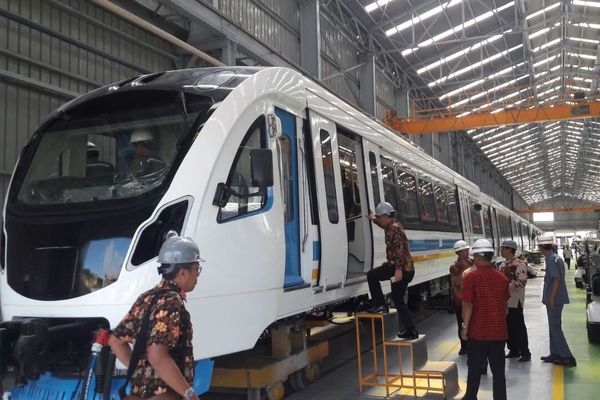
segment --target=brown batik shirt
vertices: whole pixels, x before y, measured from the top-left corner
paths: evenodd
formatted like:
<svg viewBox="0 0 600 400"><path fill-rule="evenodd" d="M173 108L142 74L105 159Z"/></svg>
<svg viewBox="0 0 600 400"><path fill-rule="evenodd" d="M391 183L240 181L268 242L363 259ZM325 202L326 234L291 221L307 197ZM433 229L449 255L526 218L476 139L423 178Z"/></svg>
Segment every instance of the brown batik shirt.
<svg viewBox="0 0 600 400"><path fill-rule="evenodd" d="M163 279L157 286L139 296L129 311L113 332L114 336L128 342L135 342L143 320L152 299L156 294L162 291L169 291L158 294L159 298L153 307L148 324L148 347L154 344L162 344L168 346L169 352L181 370L187 382L192 386L194 374L192 339L192 329L189 316L184 304L186 294L171 281ZM132 395L144 398L164 393L172 389L161 379L148 361L147 352L144 351L131 378Z"/></svg>
<svg viewBox="0 0 600 400"><path fill-rule="evenodd" d="M469 259L464 260L456 260L452 265L449 270L450 275L451 279L451 292L453 303L456 308L462 308L462 302L461 298L462 290L463 272L465 271L473 265L473 261Z"/></svg>
<svg viewBox="0 0 600 400"><path fill-rule="evenodd" d="M402 224L398 220L394 220L385 227L386 256L388 264L397 268L400 267L405 271L412 271L414 270L407 237Z"/></svg>

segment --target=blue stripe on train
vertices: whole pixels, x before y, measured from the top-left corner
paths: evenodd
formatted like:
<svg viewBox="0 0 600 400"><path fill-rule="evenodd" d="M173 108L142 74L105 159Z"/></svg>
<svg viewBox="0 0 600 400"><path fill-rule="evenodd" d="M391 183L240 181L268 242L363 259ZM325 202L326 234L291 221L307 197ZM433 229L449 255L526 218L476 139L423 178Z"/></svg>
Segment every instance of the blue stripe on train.
<svg viewBox="0 0 600 400"><path fill-rule="evenodd" d="M431 250L452 249L455 242L461 239L441 239L443 240L435 239L429 239L425 240L409 240L409 247L411 251L426 251Z"/></svg>

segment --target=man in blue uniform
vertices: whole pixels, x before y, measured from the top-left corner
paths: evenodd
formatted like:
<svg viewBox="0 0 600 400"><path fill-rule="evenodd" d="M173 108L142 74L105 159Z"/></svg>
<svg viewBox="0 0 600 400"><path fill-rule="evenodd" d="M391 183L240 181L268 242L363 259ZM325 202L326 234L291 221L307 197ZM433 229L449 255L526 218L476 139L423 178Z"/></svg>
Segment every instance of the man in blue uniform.
<svg viewBox="0 0 600 400"><path fill-rule="evenodd" d="M542 301L546 306L549 326L550 348L550 355L541 357L542 361L549 362L567 367L572 367L576 366L576 361L569 348L562 330L561 322L563 306L569 303L569 299L565 281L565 269L563 260L553 250L554 242L551 237L543 237L538 240L538 247L545 257L545 271Z"/></svg>

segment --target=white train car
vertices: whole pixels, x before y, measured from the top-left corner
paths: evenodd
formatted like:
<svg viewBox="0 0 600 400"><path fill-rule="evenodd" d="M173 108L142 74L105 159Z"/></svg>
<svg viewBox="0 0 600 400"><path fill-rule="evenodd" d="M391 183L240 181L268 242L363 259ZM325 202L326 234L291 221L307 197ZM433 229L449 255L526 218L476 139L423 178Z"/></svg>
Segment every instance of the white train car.
<svg viewBox="0 0 600 400"><path fill-rule="evenodd" d="M231 67L172 71L147 75L104 87L78 98L60 108L45 121L22 152L5 202L0 281L3 362L16 364L22 377L30 378L29 384L57 392L73 390L64 380L87 359L90 332L100 326L115 327L138 295L158 282L156 255L168 231L191 237L199 244L205 264L196 289L187 296L187 307L192 317L194 354L199 374L196 389L206 388L212 358L252 348L262 333L274 322L367 294L366 272L385 261L384 231L372 225L366 215L382 199L393 203L405 225L416 267L413 285L421 285L424 294L447 278L454 241L465 238L471 242L491 231L503 239L503 224L496 216L517 217L479 192L477 187L392 132L295 71L282 68L236 68ZM147 138L143 155L134 141L134 132L144 132ZM155 160L151 170L139 169L140 161ZM20 390L12 398L32 398Z"/></svg>

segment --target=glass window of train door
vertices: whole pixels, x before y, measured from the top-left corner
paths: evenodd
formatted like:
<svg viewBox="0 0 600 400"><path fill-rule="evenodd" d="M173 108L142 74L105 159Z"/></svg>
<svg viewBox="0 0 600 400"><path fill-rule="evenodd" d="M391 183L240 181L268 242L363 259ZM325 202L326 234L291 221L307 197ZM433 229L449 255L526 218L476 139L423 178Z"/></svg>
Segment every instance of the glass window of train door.
<svg viewBox="0 0 600 400"><path fill-rule="evenodd" d="M472 201L469 202L471 214L471 221L473 232L473 233L478 234L483 234L483 230L480 211L477 211L475 207L477 205Z"/></svg>
<svg viewBox="0 0 600 400"><path fill-rule="evenodd" d="M460 219L459 211L457 205L457 190L449 190L446 192L447 200L446 202L448 207L448 219L449 225L452 231L456 232L460 232Z"/></svg>
<svg viewBox="0 0 600 400"><path fill-rule="evenodd" d="M253 149L267 148L266 124L264 116L259 116L251 126L244 137L235 157L227 179L226 186L241 196L233 194L229 197L228 202L225 206L220 208L217 218L218 222L224 222L258 212L265 208L268 190L261 190L257 187L252 186L250 154Z"/></svg>
<svg viewBox="0 0 600 400"><path fill-rule="evenodd" d="M340 167L342 186L342 192L344 197L345 219L348 220L361 215L362 208L360 195L357 156L357 149L361 145L354 136L338 130L338 143Z"/></svg>
<svg viewBox="0 0 600 400"><path fill-rule="evenodd" d="M321 130L320 134L322 157L323 172L324 174L325 190L329 221L332 223L338 223L339 219L335 181L331 140L330 134L325 130Z"/></svg>
<svg viewBox="0 0 600 400"><path fill-rule="evenodd" d="M491 223L490 212L490 208L486 206L485 206L483 207L482 208L483 220L485 233L485 237L490 239L493 244L494 240L494 237Z"/></svg>
<svg viewBox="0 0 600 400"><path fill-rule="evenodd" d="M395 182L394 169L394 163L391 159L381 156L381 162L382 180L384 196L384 201L389 202L393 206L395 210L399 211L398 197L397 190ZM395 214L399 214L398 212Z"/></svg>
<svg viewBox="0 0 600 400"><path fill-rule="evenodd" d="M398 189L398 197L399 211L398 215L404 224L416 223L419 217L417 187L417 183L415 177L406 171L398 168L396 170L396 185Z"/></svg>
<svg viewBox="0 0 600 400"><path fill-rule="evenodd" d="M419 201L420 221L427 223L435 222L435 202L433 190L433 184L426 180L419 178L418 181L419 197Z"/></svg>
<svg viewBox="0 0 600 400"><path fill-rule="evenodd" d="M448 217L447 194L446 196L447 190L442 186L434 185L434 194L436 214L436 219L439 225L444 228L448 226Z"/></svg>
<svg viewBox="0 0 600 400"><path fill-rule="evenodd" d="M373 152L369 152L369 157L370 171L371 181L373 193L374 205L377 206L381 201L380 193L379 188L379 178L377 170L377 157Z"/></svg>

